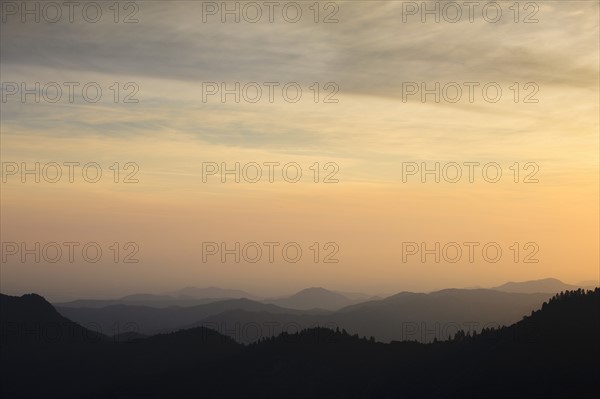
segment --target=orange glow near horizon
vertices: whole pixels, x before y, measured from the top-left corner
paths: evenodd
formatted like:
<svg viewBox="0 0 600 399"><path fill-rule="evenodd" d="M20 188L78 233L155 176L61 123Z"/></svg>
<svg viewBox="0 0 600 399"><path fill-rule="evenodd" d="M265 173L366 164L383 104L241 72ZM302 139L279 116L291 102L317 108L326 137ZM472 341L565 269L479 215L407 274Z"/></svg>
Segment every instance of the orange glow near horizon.
<svg viewBox="0 0 600 399"><path fill-rule="evenodd" d="M374 294L432 290L453 287L491 287L507 282L553 277L572 284L599 279L599 190L598 3L577 2L570 8L559 2L541 5L539 25L479 24L426 26L417 21L410 33L389 16L375 33L368 22L394 12L394 4L370 5L366 2L343 2L345 23L328 25L258 25L245 28L221 24L196 24L192 12L180 2L171 6L149 4L140 24L112 28L108 25L56 27L2 24L2 82L69 81L98 82L111 97L110 82L137 82L139 104L126 104L103 101L95 104L6 101L2 104L1 137L2 178L1 225L3 248L1 292L11 294L34 292L54 298L111 297L138 292L165 292L187 286L217 286L241 289L261 295L280 295L312 286ZM230 88L237 82L300 82L305 95L300 102L202 102L203 81L228 82ZM424 102L415 97L404 102L402 81L418 82L495 82L505 90L501 101ZM78 255L72 263L64 255L55 263L29 255L13 254L9 243L44 244L65 242L98 243L103 252L99 262L90 262ZM114 65L97 55L91 68L64 48L54 48L43 38L54 28L88 56L99 39L112 44ZM203 243L260 243L264 254L256 263L216 254L203 263ZM251 183L254 170L249 166L238 182L221 183L221 170L206 176L206 163L233 166L237 161L242 166L278 162L271 184L265 165L261 181ZM11 167L33 166L37 161L42 166L55 162L63 166L62 180L53 183L16 172ZM84 181L79 165L70 184L64 162L96 163L102 167L102 178L96 184ZM338 83L337 103L314 103L310 86L314 81ZM462 178L452 183L454 168L444 169L439 182L410 168L434 165L460 164ZM514 102L514 82L537 84L537 103ZM412 254L402 261L408 242L445 248L450 252L426 255ZM47 45L47 62L28 60L25 44ZM303 251L299 262L286 261L279 250L287 243L297 243ZM503 253L497 262L487 261L480 250L487 242L499 245ZM140 39L137 48L125 51L117 38L127 32ZM302 168L302 179L292 184L295 168L283 177L281 166L294 163ZM493 167L485 177L480 168L488 164L500 165L502 178L492 183ZM169 38L185 36L194 52L171 46ZM268 261L266 242L279 242L274 262ZM161 14L178 15L178 24L164 24ZM469 262L466 243L476 242L475 259ZM465 163L478 163L471 183ZM253 62L241 66L236 55L241 52ZM464 253L454 264L454 246L456 242ZM273 54L259 49L264 42L271 43ZM469 64L460 53L478 54ZM123 262L134 251L137 263ZM140 181L124 184L127 175ZM116 242L120 253L110 247Z"/></svg>

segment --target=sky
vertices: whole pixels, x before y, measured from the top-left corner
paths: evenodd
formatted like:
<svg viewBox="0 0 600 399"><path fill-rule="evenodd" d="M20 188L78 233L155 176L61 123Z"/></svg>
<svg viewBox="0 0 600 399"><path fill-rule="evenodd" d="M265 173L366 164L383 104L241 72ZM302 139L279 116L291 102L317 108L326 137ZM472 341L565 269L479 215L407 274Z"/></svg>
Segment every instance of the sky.
<svg viewBox="0 0 600 399"><path fill-rule="evenodd" d="M0 2L1 157L2 162L1 211L2 254L0 291L10 294L36 292L55 299L112 297L137 292L166 292L186 286L239 288L261 295L280 295L313 286L375 294L480 286L550 277L573 283L599 279L599 4L595 1L496 2L482 1L471 10L462 2L328 1L260 2L143 1L82 3L71 10L60 2Z"/></svg>

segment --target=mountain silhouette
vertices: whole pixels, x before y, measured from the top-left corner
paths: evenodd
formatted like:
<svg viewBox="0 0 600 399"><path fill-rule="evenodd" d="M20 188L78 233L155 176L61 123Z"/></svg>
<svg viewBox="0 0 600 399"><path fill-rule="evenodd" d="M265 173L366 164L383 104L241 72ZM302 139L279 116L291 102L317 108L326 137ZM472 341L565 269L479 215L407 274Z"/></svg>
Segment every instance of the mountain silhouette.
<svg viewBox="0 0 600 399"><path fill-rule="evenodd" d="M320 288L311 288L303 290L291 296L265 299L241 290L229 289L224 289L216 287L199 288L195 287L186 287L171 293L160 295L143 293L127 295L116 299L81 299L65 302L54 302L55 306L62 308L70 307L75 308L100 308L113 305L130 305L163 308L174 306L197 306L230 299L240 299L244 298L298 310L323 309L335 310L348 305L374 299L381 299L380 297L354 292L335 292Z"/></svg>
<svg viewBox="0 0 600 399"><path fill-rule="evenodd" d="M231 299L244 298L258 300L261 298L245 291L233 289L225 289L211 286L211 287L202 288L194 287L186 287L172 293L171 295L189 297L197 299Z"/></svg>
<svg viewBox="0 0 600 399"><path fill-rule="evenodd" d="M64 343L79 343L87 341L109 340L106 336L98 332L97 325L90 323L90 329L85 328L64 317L48 302L42 297L36 294L27 294L20 297L16 297L0 294L0 312L2 323L0 334L3 344L10 344L21 343L25 344Z"/></svg>
<svg viewBox="0 0 600 399"><path fill-rule="evenodd" d="M199 299L183 296L176 297L167 295L139 294L133 294L117 299L85 299L66 302L56 302L52 305L63 308L67 307L78 308L82 307L91 308L100 308L113 305L123 305L146 306L160 308L164 308L172 306L196 306L224 300L221 298L207 298Z"/></svg>
<svg viewBox="0 0 600 399"><path fill-rule="evenodd" d="M127 295L117 299L87 299L56 303L54 305L61 307L78 307L97 308L114 305L127 305L148 306L162 308L172 306L196 306L229 299L235 299L246 298L256 300L260 298L241 290L224 289L215 287L202 288L192 287L186 287L170 294L166 294L160 295L143 293Z"/></svg>
<svg viewBox="0 0 600 399"><path fill-rule="evenodd" d="M547 279L534 280L519 282L508 282L500 286L492 288L492 289L505 292L516 293L544 293L555 294L563 291L572 290L576 290L580 288L587 289L593 289L595 286L589 286L571 285L554 278L545 278Z"/></svg>
<svg viewBox="0 0 600 399"><path fill-rule="evenodd" d="M236 397L289 398L323 397L400 398L406 397L469 398L543 397L552 398L597 396L597 386L600 326L600 288L593 291L576 290L556 295L514 324L499 328L484 328L481 332L457 330L446 340L425 344L412 341L381 343L372 338L349 333L345 330L317 327L260 340L246 347L213 330L199 327L122 342L108 340L80 341L75 345L44 341L38 342L32 350L28 342L15 339L9 346L2 340L2 397L91 398ZM1 324L26 321L44 323L64 319L40 296L2 297Z"/></svg>
<svg viewBox="0 0 600 399"><path fill-rule="evenodd" d="M85 328L60 315L52 305L39 295L31 294L16 297L0 294L0 354L0 371L2 378L0 393L3 398L35 397L46 398L77 398L90 395L113 384L122 383L133 378L166 372L179 367L189 367L204 361L221 361L242 347L229 338L209 329L198 328L147 337L129 331L112 339Z"/></svg>
<svg viewBox="0 0 600 399"><path fill-rule="evenodd" d="M106 335L113 335L127 331L132 331L143 334L154 334L160 332L168 332L189 326L209 316L230 310L238 309L250 311L264 311L272 314L285 313L301 313L301 311L282 308L272 304L266 304L243 298L218 301L202 305L186 307L177 306L165 308L158 308L146 306L121 305L115 305L99 308L87 308L57 307L58 311L64 316L84 325L91 324L98 326Z"/></svg>
<svg viewBox="0 0 600 399"><path fill-rule="evenodd" d="M598 313L600 306L600 289L593 292L574 291L557 295L520 321L508 327L486 329L481 333L459 330L447 341L424 344L408 341L385 344L341 330L314 328L291 334L284 333L246 347L234 357L235 361L217 364L208 371L212 381L200 380L204 397L310 398L314 397L399 398L478 398L537 397L542 398L593 397L598 393L597 378L600 368L597 361L599 353L598 337L600 333ZM105 393L112 395L159 397L167 393L180 397L188 397L199 384L198 367L171 372L164 380L131 381ZM234 380L236 384L222 384L222 376Z"/></svg>
<svg viewBox="0 0 600 399"><path fill-rule="evenodd" d="M411 339L425 342L435 339L444 339L448 329L465 328L466 323L476 325L476 329L493 326L507 325L518 321L521 316L539 307L551 294L529 294L511 293L482 289L473 290L457 289L447 289L426 294L404 292L379 300L368 301L345 307L335 312L317 309L299 310L243 299L219 301L192 307L181 307L157 308L140 306L116 305L99 308L57 308L62 315L84 325L94 325L107 335L113 335L129 331L147 335L190 327L205 326L215 329L243 343L250 343L257 339L269 337L285 331L291 332L316 326L345 328L348 332L375 337L379 341L386 342ZM321 296L332 298L328 290L310 289L301 292L299 303L307 297L312 301ZM251 333L243 329L253 329Z"/></svg>
<svg viewBox="0 0 600 399"><path fill-rule="evenodd" d="M357 333L362 336L374 336L378 341L385 342L396 340L415 340L425 342L447 338L447 333L470 326L478 331L486 327L508 325L520 320L522 316L541 306L551 295L547 294L514 294L482 289L476 290L448 289L427 294L403 292L381 300L369 301L343 308L335 312L297 311L278 308L277 314L266 309L232 308L223 312L216 312L199 321L188 326L203 326L214 329L233 338L242 343L251 343L258 339L271 337L285 331L292 333L305 328L318 327L342 328L353 334Z"/></svg>
<svg viewBox="0 0 600 399"><path fill-rule="evenodd" d="M302 290L291 296L282 298L265 300L265 302L275 304L282 307L291 309L304 310L317 309L336 310L356 302L341 294L318 287L313 287Z"/></svg>

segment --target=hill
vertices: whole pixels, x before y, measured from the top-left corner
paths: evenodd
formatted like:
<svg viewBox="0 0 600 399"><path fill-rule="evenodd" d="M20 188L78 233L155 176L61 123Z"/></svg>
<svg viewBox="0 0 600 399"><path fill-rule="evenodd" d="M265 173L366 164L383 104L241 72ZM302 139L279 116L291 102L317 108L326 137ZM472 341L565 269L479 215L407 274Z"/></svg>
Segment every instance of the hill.
<svg viewBox="0 0 600 399"><path fill-rule="evenodd" d="M381 300L369 301L346 307L334 312L302 314L285 312L274 314L268 311L254 311L246 309L234 309L221 313L216 313L192 325L197 326L201 325L217 329L221 332L243 343L251 343L257 339L270 337L285 332L293 333L299 330L314 327L324 327L346 329L349 333L364 336L374 336L377 341L384 342L407 340L416 340L422 342L445 339L448 335L460 329L473 329L479 331L484 328L509 325L520 320L522 316L541 306L551 295L547 294L514 294L482 289L475 290L449 289L428 294L403 292Z"/></svg>
<svg viewBox="0 0 600 399"><path fill-rule="evenodd" d="M531 398L596 397L599 390L597 383L600 330L599 326L600 292L597 288L594 292L574 291L554 297L539 310L508 327L486 329L480 334L458 330L450 341L422 344L408 341L385 344L341 330L314 328L291 334L285 333L249 346L237 354L234 361L210 369L210 377L193 367L166 375L160 380L130 382L106 393L112 395L159 397L167 393L185 398L201 383L204 397L323 398L415 398L504 398L508 397ZM222 377L235 380L235 384L222 384Z"/></svg>
<svg viewBox="0 0 600 399"><path fill-rule="evenodd" d="M211 287L202 288L194 287L186 287L172 293L172 295L177 296L191 297L197 299L235 299L244 298L258 300L261 298L242 290L230 289L225 289L211 286Z"/></svg>
<svg viewBox="0 0 600 399"><path fill-rule="evenodd" d="M319 309L336 310L356 302L341 294L318 287L313 287L302 290L291 296L282 298L265 300L266 303L271 303L286 308L301 310Z"/></svg>
<svg viewBox="0 0 600 399"><path fill-rule="evenodd" d="M128 331L144 334L155 334L161 332L168 332L187 327L210 316L230 310L264 311L272 314L287 313L300 313L300 311L285 309L272 304L266 304L246 299L229 299L196 306L159 308L147 306L121 305L113 305L100 308L87 308L57 307L58 311L64 316L84 325L95 325L107 335L113 335Z"/></svg>
<svg viewBox="0 0 600 399"><path fill-rule="evenodd" d="M98 331L92 323L92 329L85 328L60 315L53 306L42 297L36 294L28 294L17 297L0 294L0 308L1 324L0 333L3 349L10 345L21 344L33 345L38 344L50 344L78 343L108 340L109 339Z"/></svg>
<svg viewBox="0 0 600 399"><path fill-rule="evenodd" d="M116 299L83 299L66 302L57 302L53 305L63 308L69 307L76 308L84 307L87 308L98 308L115 305L123 305L146 306L161 308L176 306L196 306L229 299L238 299L243 298L259 300L260 298L241 290L224 289L215 287L202 288L192 287L186 287L172 293L160 295L142 293L129 295Z"/></svg>
<svg viewBox="0 0 600 399"><path fill-rule="evenodd" d="M594 289L594 286L583 286L566 284L559 280L554 278L545 278L547 279L534 280L519 282L508 282L500 286L492 288L492 289L505 292L516 293L544 293L555 294L563 291L572 290L576 290L580 288L585 289Z"/></svg>
<svg viewBox="0 0 600 399"><path fill-rule="evenodd" d="M216 332L202 327L148 337L133 333L124 333L112 339L82 327L59 314L53 306L39 295L33 294L14 297L0 294L0 329L1 333L0 348L0 373L2 380L0 387L0 396L4 398L30 397L35 398L75 398L86 397L115 384L122 384L134 378L144 378L182 367L189 367L202 362L226 361L227 357L236 353L241 347L231 339Z"/></svg>
<svg viewBox="0 0 600 399"><path fill-rule="evenodd" d="M103 340L85 341L73 351L66 345L43 341L33 350L19 340L8 346L2 341L1 369L3 382L0 387L3 397L123 398L216 397L310 398L314 397L399 398L422 397L426 398L595 397L598 393L600 317L600 288L593 291L576 290L556 295L516 323L502 328L484 328L481 332L458 330L447 340L426 344L410 341L383 343L338 329L316 327L261 340L249 346L243 346L212 330L199 327L121 343ZM32 322L65 321L39 296L18 298L2 296L2 305L9 312L0 314L0 323L28 321ZM433 295L447 299L451 291ZM410 299L410 293L398 295Z"/></svg>

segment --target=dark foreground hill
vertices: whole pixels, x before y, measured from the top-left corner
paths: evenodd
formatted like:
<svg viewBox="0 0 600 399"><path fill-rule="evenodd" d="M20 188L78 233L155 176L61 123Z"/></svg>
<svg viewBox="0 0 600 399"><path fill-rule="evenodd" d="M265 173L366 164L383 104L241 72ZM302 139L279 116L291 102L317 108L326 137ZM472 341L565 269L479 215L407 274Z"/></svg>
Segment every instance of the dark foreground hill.
<svg viewBox="0 0 600 399"><path fill-rule="evenodd" d="M93 329L86 329L58 313L56 309L41 296L34 294L29 294L18 297L14 297L0 294L0 334L2 347L15 344L34 345L68 343L72 344L79 343L108 340L106 336Z"/></svg>
<svg viewBox="0 0 600 399"><path fill-rule="evenodd" d="M76 353L65 349L63 345L48 343L38 352L27 352L25 360L18 340L7 353L2 342L2 397L162 398L167 397L263 397L292 398L299 397L372 398L434 397L439 398L541 398L596 397L599 391L598 382L600 289L593 291L572 291L555 296L539 310L508 327L484 330L476 334L462 330L454 333L451 340L426 344L406 341L386 344L340 331L323 328L308 329L296 334L284 334L245 347L211 330L199 328L122 343L91 341ZM18 362L29 366L18 370L12 366ZM54 356L54 362L47 361L48 356Z"/></svg>
<svg viewBox="0 0 600 399"><path fill-rule="evenodd" d="M224 361L243 347L229 338L202 327L182 330L169 334L161 334L146 338L140 335L132 334L110 338L82 327L63 317L43 298L34 294L13 297L0 294L0 398L77 398L103 391L115 384L124 384L137 378L146 378L165 373L176 367L192 368L197 364L215 361Z"/></svg>

